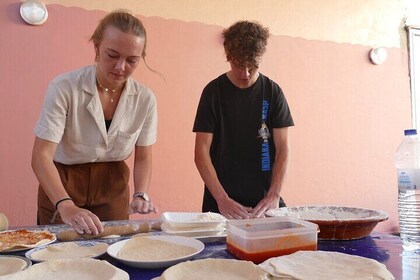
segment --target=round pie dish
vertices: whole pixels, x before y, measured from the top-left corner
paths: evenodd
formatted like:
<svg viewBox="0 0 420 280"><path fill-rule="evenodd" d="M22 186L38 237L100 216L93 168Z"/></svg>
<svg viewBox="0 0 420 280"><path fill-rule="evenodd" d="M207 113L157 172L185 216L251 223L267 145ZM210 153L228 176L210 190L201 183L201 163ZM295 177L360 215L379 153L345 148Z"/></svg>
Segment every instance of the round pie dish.
<svg viewBox="0 0 420 280"><path fill-rule="evenodd" d="M273 209L266 212L266 216L286 216L293 217L317 224L320 230L318 237L319 239L334 240L348 240L359 239L368 236L376 226L380 222L387 220L389 217L386 212L371 209L351 207L335 206L326 205L328 206L312 206L286 207Z"/></svg>

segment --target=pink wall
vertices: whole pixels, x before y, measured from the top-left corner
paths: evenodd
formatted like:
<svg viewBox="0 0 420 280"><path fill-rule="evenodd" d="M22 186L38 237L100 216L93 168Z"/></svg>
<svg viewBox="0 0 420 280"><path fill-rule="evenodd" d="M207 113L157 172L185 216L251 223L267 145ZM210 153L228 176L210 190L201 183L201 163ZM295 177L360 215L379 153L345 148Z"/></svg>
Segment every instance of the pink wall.
<svg viewBox="0 0 420 280"><path fill-rule="evenodd" d="M291 131L292 149L292 163L284 191L284 196L289 205L328 204L365 207L383 210L390 214L390 219L378 226L379 230L388 231L397 226L397 193L393 154L402 136L402 130L411 126L407 50L388 48L388 61L379 66L371 64L367 57L369 47L359 45L341 44L282 36L271 36L269 49L261 66L261 71L278 82L285 92L290 104L296 125ZM12 226L35 224L37 181L31 170L30 161L33 136L32 130L40 110L45 90L50 79L62 72L91 63L93 59L93 49L88 40L97 22L106 12L88 11L78 8L68 8L57 5L48 5L50 17L45 25L36 27L27 25L19 18L19 2L5 0L0 3L0 35L2 97L0 104L0 126L4 133L0 140L0 211L8 216ZM221 44L220 33L224 27L138 15L144 22L149 34L147 57L149 65L164 75L166 80L140 66L134 77L149 86L158 97L159 123L158 143L154 146L154 170L150 194L161 211L199 211L201 203L202 183L193 163L194 135L191 130L197 104L202 89L207 82L228 69ZM139 215L132 218L156 217Z"/></svg>

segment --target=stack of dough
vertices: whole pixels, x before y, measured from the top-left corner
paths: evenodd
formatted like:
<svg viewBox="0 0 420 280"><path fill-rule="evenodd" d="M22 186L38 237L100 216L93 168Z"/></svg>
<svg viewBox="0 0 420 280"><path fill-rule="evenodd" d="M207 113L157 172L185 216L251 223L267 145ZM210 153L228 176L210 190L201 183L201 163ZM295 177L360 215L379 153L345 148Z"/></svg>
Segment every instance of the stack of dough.
<svg viewBox="0 0 420 280"><path fill-rule="evenodd" d="M0 231L3 231L7 229L8 227L8 220L6 216L2 213L0 213Z"/></svg>
<svg viewBox="0 0 420 280"><path fill-rule="evenodd" d="M309 280L322 280L326 279L345 280L363 279L382 280L395 280L394 276L388 271L384 265L372 259L335 252L317 251L299 251L289 255L272 258L267 260L259 265L263 270L272 275L274 279Z"/></svg>

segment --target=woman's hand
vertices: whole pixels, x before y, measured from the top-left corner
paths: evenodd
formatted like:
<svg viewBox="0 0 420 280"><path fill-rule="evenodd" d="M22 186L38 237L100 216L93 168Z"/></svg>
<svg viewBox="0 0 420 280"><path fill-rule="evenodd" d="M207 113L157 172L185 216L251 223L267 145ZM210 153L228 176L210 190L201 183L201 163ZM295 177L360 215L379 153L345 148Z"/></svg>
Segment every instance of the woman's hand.
<svg viewBox="0 0 420 280"><path fill-rule="evenodd" d="M64 201L58 206L58 210L63 221L65 223L71 226L74 230L80 234L84 234L84 233L96 235L103 232L103 226L101 222L97 216L90 211L82 208L77 207L73 202L69 201Z"/></svg>
<svg viewBox="0 0 420 280"><path fill-rule="evenodd" d="M139 197L135 198L134 198L132 202L130 204L129 212L128 214L140 213L141 214L147 214L152 212L157 213L158 211L157 209L151 201L147 201Z"/></svg>

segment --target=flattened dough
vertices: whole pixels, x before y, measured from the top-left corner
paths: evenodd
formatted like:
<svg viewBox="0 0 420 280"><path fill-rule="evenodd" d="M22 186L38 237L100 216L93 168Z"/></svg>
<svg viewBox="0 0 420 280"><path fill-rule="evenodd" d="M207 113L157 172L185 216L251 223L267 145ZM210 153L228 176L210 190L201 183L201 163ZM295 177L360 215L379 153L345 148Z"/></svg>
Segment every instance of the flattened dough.
<svg viewBox="0 0 420 280"><path fill-rule="evenodd" d="M118 253L118 257L126 260L139 261L161 261L174 259L179 258L193 254L196 252L196 249L190 246L177 244L162 240L158 240L146 237L136 237L130 239L121 249Z"/></svg>
<svg viewBox="0 0 420 280"><path fill-rule="evenodd" d="M264 270L275 277L291 277L291 279L308 280L322 280L327 279L344 280L365 279L380 280L378 279L389 280L395 280L394 276L388 271L384 265L372 259L335 252L317 251L299 251L289 255L271 258L258 265Z"/></svg>
<svg viewBox="0 0 420 280"><path fill-rule="evenodd" d="M88 257L95 257L104 254L108 248L108 244L104 243L98 243L92 246L80 246L74 242L59 243L61 244L47 246L46 248L33 252L30 257L35 260L46 261L44 260L61 259L74 259Z"/></svg>
<svg viewBox="0 0 420 280"><path fill-rule="evenodd" d="M1 258L0 259L0 276L9 274L14 273L20 271L26 267L27 263L23 260L19 258L13 257L3 257Z"/></svg>
<svg viewBox="0 0 420 280"><path fill-rule="evenodd" d="M198 279L203 280L266 280L266 274L255 264L249 261L243 261L231 259L219 259L209 258L200 260L190 261L180 263L165 270L158 280L196 280Z"/></svg>
<svg viewBox="0 0 420 280"><path fill-rule="evenodd" d="M67 260L51 260L33 265L27 269L7 276L0 276L0 280L40 280L38 279L47 280L67 280L72 279L95 280L101 280L105 279L114 280L129 280L129 275L124 271L112 265L106 261L91 259L71 259Z"/></svg>

